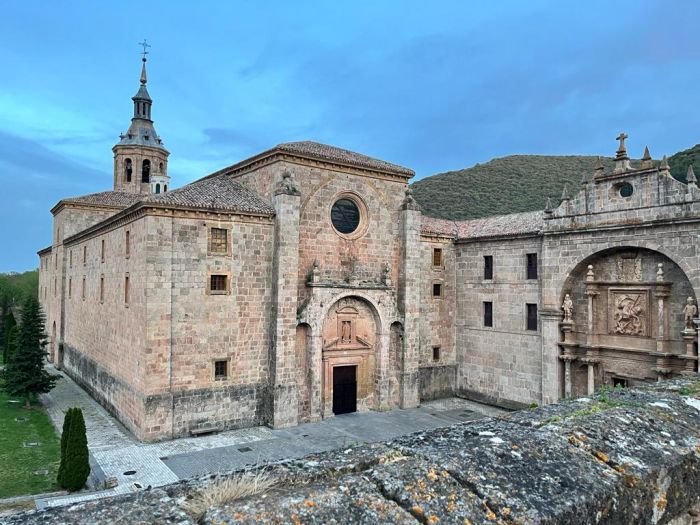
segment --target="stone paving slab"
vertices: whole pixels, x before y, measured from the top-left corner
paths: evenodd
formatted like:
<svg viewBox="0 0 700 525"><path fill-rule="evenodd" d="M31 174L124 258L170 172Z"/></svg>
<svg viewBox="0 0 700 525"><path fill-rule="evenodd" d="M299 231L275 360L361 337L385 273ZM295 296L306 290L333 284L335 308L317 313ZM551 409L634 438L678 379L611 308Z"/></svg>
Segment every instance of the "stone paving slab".
<svg viewBox="0 0 700 525"><path fill-rule="evenodd" d="M92 500L175 483L179 480L242 468L251 465L304 457L309 454L347 447L364 442L377 442L416 432L481 418L496 410L458 398L430 401L415 409L344 414L315 423L306 424L291 428L275 430L265 427L257 427L223 432L215 434L150 444L140 443L111 415L66 375L54 369L61 377L55 389L41 397L55 426L60 434L65 412L70 407L80 407L84 414L92 465L99 481L114 476L119 484L115 488L91 493L81 492L62 497L36 499L38 508L58 506Z"/></svg>

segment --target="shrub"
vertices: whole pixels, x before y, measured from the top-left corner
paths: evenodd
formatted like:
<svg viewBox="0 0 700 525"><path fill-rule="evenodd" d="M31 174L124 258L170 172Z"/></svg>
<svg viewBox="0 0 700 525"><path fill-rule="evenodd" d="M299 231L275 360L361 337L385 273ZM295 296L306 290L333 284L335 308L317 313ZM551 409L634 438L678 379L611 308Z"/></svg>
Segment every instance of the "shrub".
<svg viewBox="0 0 700 525"><path fill-rule="evenodd" d="M66 448L70 431L70 425L75 409L69 407L64 417L60 443L60 463L57 476L57 481L59 486L63 487L64 485L63 477L65 469L66 457Z"/></svg>
<svg viewBox="0 0 700 525"><path fill-rule="evenodd" d="M89 456L85 424L81 408L74 408L69 422L64 454L63 469L61 473L61 483L62 487L72 492L79 490L84 486L90 473Z"/></svg>

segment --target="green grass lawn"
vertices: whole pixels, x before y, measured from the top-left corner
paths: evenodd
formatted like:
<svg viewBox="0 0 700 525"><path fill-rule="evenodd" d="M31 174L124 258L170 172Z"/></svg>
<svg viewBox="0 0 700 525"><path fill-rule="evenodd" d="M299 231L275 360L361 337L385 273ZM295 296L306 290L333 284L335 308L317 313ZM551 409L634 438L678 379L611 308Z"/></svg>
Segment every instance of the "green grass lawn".
<svg viewBox="0 0 700 525"><path fill-rule="evenodd" d="M57 490L56 477L60 459L60 442L48 415L40 404L32 405L32 409L28 410L23 409L23 400L16 404L7 403L12 398L0 391L0 498L53 491ZM41 446L34 448L24 448L22 442L39 442ZM39 476L33 472L47 468L48 474ZM27 421L15 421L19 417L25 417Z"/></svg>

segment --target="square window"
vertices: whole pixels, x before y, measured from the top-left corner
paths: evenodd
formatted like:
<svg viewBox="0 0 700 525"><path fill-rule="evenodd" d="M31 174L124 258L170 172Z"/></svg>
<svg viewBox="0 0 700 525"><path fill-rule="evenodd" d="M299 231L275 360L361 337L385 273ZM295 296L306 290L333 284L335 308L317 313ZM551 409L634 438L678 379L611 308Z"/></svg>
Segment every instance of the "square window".
<svg viewBox="0 0 700 525"><path fill-rule="evenodd" d="M484 280L493 280L493 256L489 255L484 256Z"/></svg>
<svg viewBox="0 0 700 525"><path fill-rule="evenodd" d="M529 253L526 255L527 261L527 279L538 279L538 268L537 253Z"/></svg>
<svg viewBox="0 0 700 525"><path fill-rule="evenodd" d="M433 251L433 267L441 267L442 265L442 249L440 248L434 248Z"/></svg>
<svg viewBox="0 0 700 525"><path fill-rule="evenodd" d="M214 362L214 380L222 380L228 378L228 360L218 360Z"/></svg>
<svg viewBox="0 0 700 525"><path fill-rule="evenodd" d="M433 292L432 290L433 297L441 297L442 295L442 283L433 283Z"/></svg>
<svg viewBox="0 0 700 525"><path fill-rule="evenodd" d="M483 301L483 325L486 327L493 327L493 303L489 301Z"/></svg>
<svg viewBox="0 0 700 525"><path fill-rule="evenodd" d="M526 330L537 331L538 327L538 309L536 304L527 303L526 306L527 321L526 322Z"/></svg>
<svg viewBox="0 0 700 525"><path fill-rule="evenodd" d="M223 228L216 228L212 227L210 230L209 247L209 252L219 254L228 254L228 230Z"/></svg>
<svg viewBox="0 0 700 525"><path fill-rule="evenodd" d="M210 292L213 294L223 294L227 293L228 289L227 282L228 278L227 275L210 275Z"/></svg>
<svg viewBox="0 0 700 525"><path fill-rule="evenodd" d="M439 361L440 359L440 348L439 346L435 346L432 348L433 356L433 361Z"/></svg>

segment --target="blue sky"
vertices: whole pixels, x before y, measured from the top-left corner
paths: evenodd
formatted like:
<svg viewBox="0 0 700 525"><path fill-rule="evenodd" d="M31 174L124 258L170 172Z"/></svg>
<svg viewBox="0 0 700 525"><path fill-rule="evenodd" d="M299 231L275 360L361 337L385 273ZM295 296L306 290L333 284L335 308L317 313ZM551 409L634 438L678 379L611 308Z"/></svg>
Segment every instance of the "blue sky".
<svg viewBox="0 0 700 525"><path fill-rule="evenodd" d="M646 143L656 158L700 143L699 2L692 0L638 1L471 1L197 2L53 2L26 0L4 3L0 26L0 63L3 73L0 85L0 272L37 267L36 251L51 243L51 207L63 197L112 189L112 147L129 123L140 69L139 42L146 37L151 44L148 69L155 125L171 154L169 167L173 186L181 185L284 141L316 139L414 168L418 178L515 153L613 155L619 130L628 132L630 153L639 157Z"/></svg>

